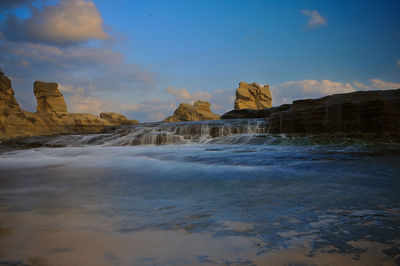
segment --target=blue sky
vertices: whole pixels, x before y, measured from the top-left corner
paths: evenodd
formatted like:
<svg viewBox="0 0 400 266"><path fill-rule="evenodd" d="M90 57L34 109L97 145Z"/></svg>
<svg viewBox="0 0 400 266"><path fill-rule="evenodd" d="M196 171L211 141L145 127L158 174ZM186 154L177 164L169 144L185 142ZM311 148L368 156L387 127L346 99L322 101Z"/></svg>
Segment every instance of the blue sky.
<svg viewBox="0 0 400 266"><path fill-rule="evenodd" d="M233 108L234 93L239 81L254 82L271 85L274 106L300 98L319 97L328 94L370 89L391 89L400 87L400 1L394 1L215 1L132 1L68 0L54 1L0 0L0 48L3 52L0 56L0 67L12 78L16 95L23 108L34 111L35 103L32 91L33 81L37 79L60 82L70 111L97 113L101 111L118 111L141 121L158 121L171 114L180 102L191 102L200 98L211 102L213 111L221 114Z"/></svg>

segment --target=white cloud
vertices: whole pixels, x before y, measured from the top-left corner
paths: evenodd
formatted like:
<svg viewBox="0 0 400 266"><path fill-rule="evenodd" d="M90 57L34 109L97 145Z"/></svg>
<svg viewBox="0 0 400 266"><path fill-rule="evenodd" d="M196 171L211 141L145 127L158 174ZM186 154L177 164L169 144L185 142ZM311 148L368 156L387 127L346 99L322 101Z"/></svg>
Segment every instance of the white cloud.
<svg viewBox="0 0 400 266"><path fill-rule="evenodd" d="M67 85L59 84L59 88L62 93L71 93L75 92L75 89L73 85Z"/></svg>
<svg viewBox="0 0 400 266"><path fill-rule="evenodd" d="M82 95L78 94L74 95L71 95L73 96L66 98L67 103L69 112L78 113L91 113L96 115L100 113L101 112L112 111L110 110L117 111L112 109L117 105L115 103L102 99L88 96L86 97Z"/></svg>
<svg viewBox="0 0 400 266"><path fill-rule="evenodd" d="M338 82L327 80L320 80L322 81L314 80L289 81L276 86L271 86L271 90L273 101L273 105L276 106L286 103L290 103L294 100L309 98L316 98L328 95L340 93L346 93L356 91L352 84L356 87L364 90L375 89L396 89L400 88L400 83L387 82L380 79L371 79L371 85L362 83L357 81L350 83L346 83Z"/></svg>
<svg viewBox="0 0 400 266"><path fill-rule="evenodd" d="M70 84L60 84L59 82L59 88L62 93L80 94L81 95L85 94L85 88L81 86L79 86L75 87L74 85Z"/></svg>
<svg viewBox="0 0 400 266"><path fill-rule="evenodd" d="M177 104L173 100L169 99L149 99L140 102L137 110L128 113L132 117L139 119L139 121L160 121L171 115L172 115L173 111L177 108Z"/></svg>
<svg viewBox="0 0 400 266"><path fill-rule="evenodd" d="M185 88L180 89L170 86L165 89L171 94L177 98L175 99L182 100L186 101L191 100L192 96Z"/></svg>
<svg viewBox="0 0 400 266"><path fill-rule="evenodd" d="M211 104L211 110L216 113L222 114L233 109L234 108L235 94L235 89L236 91L235 87L234 89L221 90L217 90L211 93L211 97L209 100Z"/></svg>
<svg viewBox="0 0 400 266"><path fill-rule="evenodd" d="M354 80L353 85L361 89L365 89L366 90L371 89L371 87L360 82L355 81Z"/></svg>
<svg viewBox="0 0 400 266"><path fill-rule="evenodd" d="M102 112L116 112L125 114L130 119L135 119L142 122L149 121L160 121L172 114L177 107L176 101L169 99L146 99L136 103L122 103L108 100L104 98L90 95L91 88L78 87L68 84L60 85L60 89L63 93L69 112L78 113L89 113L97 115Z"/></svg>
<svg viewBox="0 0 400 266"><path fill-rule="evenodd" d="M116 112L123 113L133 111L137 111L143 108L148 111L150 111L150 106L145 106L144 104L121 104L101 98L97 97L87 96L83 93L76 93L66 97L66 100L68 107L69 112L76 113L90 113L96 115L102 112ZM151 106L152 110L155 106ZM79 88L84 89L81 87L77 87Z"/></svg>
<svg viewBox="0 0 400 266"><path fill-rule="evenodd" d="M289 81L284 83L277 86L271 86L271 89L273 105L276 106L286 103L290 103L294 100L308 98L316 98L327 95L339 93L344 93L351 92L355 91L354 87L349 83L335 82L336 81L324 80L319 81L317 80L303 80L301 81Z"/></svg>
<svg viewBox="0 0 400 266"><path fill-rule="evenodd" d="M192 93L188 92L187 89L184 88L180 89L170 86L166 89L168 93L174 96L177 100L184 101L192 103L197 100L204 100L206 101L210 99L211 98L211 94L209 92L203 91Z"/></svg>
<svg viewBox="0 0 400 266"><path fill-rule="evenodd" d="M387 90L392 89L396 89L400 88L400 83L397 83L387 82L380 79L371 79L372 86L377 89Z"/></svg>
<svg viewBox="0 0 400 266"><path fill-rule="evenodd" d="M125 62L123 54L112 50L106 47L100 47L96 48L84 46L57 47L48 45L17 42L13 42L5 40L0 40L0 66L7 75L20 78L12 81L16 88L22 88L25 90L30 90L34 80L53 81L65 84L71 84L75 86L81 86L89 89L94 87L98 91L130 92L130 93L153 90L157 82L155 73L149 71L135 64Z"/></svg>
<svg viewBox="0 0 400 266"><path fill-rule="evenodd" d="M48 5L39 10L30 5L32 16L24 20L9 17L8 22L13 19L19 21L13 26L18 27L18 36L11 32L7 32L10 28L10 23L1 25L5 32L0 33L0 68L11 78L16 97L23 109L34 112L36 103L32 90L33 81L38 80L56 82L63 84L61 88L70 112L82 112L96 114L107 111L121 112L141 121L150 121L155 117L160 117L162 112L165 118L175 107L175 102L170 99L167 101L151 100L155 93L159 80L159 75L133 63L126 62L123 54L110 48L110 44L103 41L97 42L95 47L92 43L84 44L88 39L103 39L107 37L102 27L103 23L100 14L92 1L82 0L61 0L55 5ZM36 36L35 30L44 31ZM25 3L29 1L20 1L19 5ZM51 1L42 1L46 4ZM164 97L168 94L163 91Z"/></svg>
<svg viewBox="0 0 400 266"><path fill-rule="evenodd" d="M301 12L303 15L309 18L307 24L309 28L316 28L321 27L326 25L327 23L326 19L315 10L311 11L312 10L308 10L302 9Z"/></svg>
<svg viewBox="0 0 400 266"><path fill-rule="evenodd" d="M8 39L16 41L25 41L63 46L86 42L91 39L98 39L105 40L108 36L103 27L103 21L98 10L92 1L78 0L61 0L58 4L45 6L42 10L32 9L32 16L26 19L20 19L13 15L9 17L5 24L5 29L4 34Z"/></svg>
<svg viewBox="0 0 400 266"><path fill-rule="evenodd" d="M301 81L289 81L284 83L279 86L282 88L288 88L299 89L306 93L314 93L322 95L333 94L338 93L351 92L355 90L350 83L346 83L336 82L328 80L316 81L318 80L303 80Z"/></svg>
<svg viewBox="0 0 400 266"><path fill-rule="evenodd" d="M112 111L126 114L130 118L142 121L152 121L156 118L149 106L143 105L137 106L152 97L157 88L158 78L155 73L146 70L138 65L125 62L123 55L108 48L91 48L83 46L56 47L47 45L18 42L12 42L5 40L0 40L0 67L12 80L12 84L17 99L24 110L35 111L36 102L32 90L33 82L37 80L57 82L63 84L61 90L64 94L69 112L82 112L96 114ZM171 109L164 108L156 113L163 113L165 117L171 113ZM150 106L155 110L159 106Z"/></svg>
<svg viewBox="0 0 400 266"><path fill-rule="evenodd" d="M80 86L75 86L71 84L59 84L59 89L63 94L66 101L67 107L69 112L78 113L90 113L96 115L98 115L100 112L109 111L109 108L112 108L116 106L116 104L112 102L102 99L94 97L88 96L84 87Z"/></svg>
<svg viewBox="0 0 400 266"><path fill-rule="evenodd" d="M235 97L235 89L230 89L224 90L218 89L214 91L210 92L206 91L199 91L191 93L185 88L179 89L171 86L166 88L167 92L175 97L175 102L178 106L182 101L187 102L193 104L197 100L201 100L208 101L211 105L211 109L213 112L224 113L233 109Z"/></svg>

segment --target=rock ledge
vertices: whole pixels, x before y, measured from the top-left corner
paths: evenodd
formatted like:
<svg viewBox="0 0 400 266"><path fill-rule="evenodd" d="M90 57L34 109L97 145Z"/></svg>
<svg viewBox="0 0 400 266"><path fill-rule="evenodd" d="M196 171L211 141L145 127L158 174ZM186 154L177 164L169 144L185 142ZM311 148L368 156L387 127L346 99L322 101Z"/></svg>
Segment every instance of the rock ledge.
<svg viewBox="0 0 400 266"><path fill-rule="evenodd" d="M41 135L98 133L103 132L108 128L122 125L137 124L137 120L129 120L121 114L113 113L102 113L100 117L91 114L75 113L68 113L66 105L62 94L57 83L50 83L39 81L35 81L34 86L34 94L37 100L37 112L28 112L21 109L15 98L10 79L0 71L0 139L6 139L18 137L27 137Z"/></svg>
<svg viewBox="0 0 400 266"><path fill-rule="evenodd" d="M181 103L172 116L166 118L162 122L170 122L191 121L214 120L220 119L220 116L211 112L210 107L210 103L205 101L197 100L193 105L185 103Z"/></svg>
<svg viewBox="0 0 400 266"><path fill-rule="evenodd" d="M222 119L253 118L265 118L268 123L268 133L277 134L325 135L357 135L382 133L396 136L400 136L400 89L394 90L359 91L350 93L336 94L316 99L295 100L292 104L287 104L276 107L257 110L251 109L233 110L222 115Z"/></svg>

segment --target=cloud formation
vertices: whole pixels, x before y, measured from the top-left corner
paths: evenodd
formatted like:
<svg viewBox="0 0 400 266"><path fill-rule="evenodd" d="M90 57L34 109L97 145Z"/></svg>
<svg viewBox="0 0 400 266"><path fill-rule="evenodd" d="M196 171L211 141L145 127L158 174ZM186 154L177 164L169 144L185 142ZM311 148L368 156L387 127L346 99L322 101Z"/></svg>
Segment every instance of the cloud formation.
<svg viewBox="0 0 400 266"><path fill-rule="evenodd" d="M64 96L67 103L68 109L70 112L85 113L91 113L97 115L102 112L117 111L129 110L131 109L135 110L136 108L133 104L130 109L128 106L117 105L117 103L104 99L98 97L88 96L88 90L81 86L75 87L72 85L64 85L60 84L60 89Z"/></svg>
<svg viewBox="0 0 400 266"><path fill-rule="evenodd" d="M371 87L360 82L355 81L354 80L353 85L361 89L365 89L366 90L371 88Z"/></svg>
<svg viewBox="0 0 400 266"><path fill-rule="evenodd" d="M322 81L314 80L289 81L276 86L271 86L271 90L273 101L273 105L276 106L286 103L290 103L294 100L308 98L315 98L333 94L353 92L359 90L381 89L383 90L396 89L400 88L400 83L395 83L384 81L380 79L370 79L371 84L366 84L356 81L349 83L345 83L327 80L320 80Z"/></svg>
<svg viewBox="0 0 400 266"><path fill-rule="evenodd" d="M140 121L161 121L167 117L173 114L173 112L177 107L176 103L170 99L159 99L153 98L151 99L143 100L137 104L137 109L126 110L124 111L128 117L131 117Z"/></svg>
<svg viewBox="0 0 400 266"><path fill-rule="evenodd" d="M86 88L69 84L60 84L60 89L63 94L68 107L68 112L83 113L90 113L96 115L102 112L115 112L124 113L129 118L138 120L142 122L147 121L160 121L173 113L177 106L176 102L171 99L157 99L151 98L142 100L137 103L122 104L118 102L106 99L103 97L92 96L92 90L97 90L94 88Z"/></svg>
<svg viewBox="0 0 400 266"><path fill-rule="evenodd" d="M380 79L371 79L372 86L377 89L388 90L392 89L396 89L400 88L400 83L397 83L387 82Z"/></svg>
<svg viewBox="0 0 400 266"><path fill-rule="evenodd" d="M332 94L341 93L351 92L355 91L354 87L350 83L334 82L336 81L324 80L319 81L317 80L303 80L301 81L289 81L284 83L277 86L271 86L271 90L273 102L273 105L276 106L285 103L291 103L293 100L305 98L314 98Z"/></svg>
<svg viewBox="0 0 400 266"><path fill-rule="evenodd" d="M93 2L82 0L61 0L58 4L54 5L44 6L42 10L31 8L32 16L26 19L22 19L18 18L14 15L9 16L5 23L3 33L6 38L13 41L22 41L60 46L65 46L84 43L91 39L98 39L103 40L109 38L103 27L103 21L99 12Z"/></svg>
<svg viewBox="0 0 400 266"><path fill-rule="evenodd" d="M197 100L204 100L206 101L210 99L211 98L211 94L208 92L202 91L204 92L196 92L192 94L187 91L188 90L184 88L180 89L170 86L166 89L168 93L174 96L177 100L184 101L192 103Z"/></svg>
<svg viewBox="0 0 400 266"><path fill-rule="evenodd" d="M135 64L125 62L122 54L107 48L81 47L74 47L60 48L53 46L38 44L0 41L0 66L7 72L25 79L32 79L55 80L64 83L89 87L90 84L99 90L106 91L111 89L122 90L132 90L149 89L155 86L156 80L153 73L144 69L140 66Z"/></svg>
<svg viewBox="0 0 400 266"><path fill-rule="evenodd" d="M302 9L301 12L303 15L309 18L307 25L310 28L316 28L321 27L326 25L327 23L326 19L315 10L308 10Z"/></svg>
<svg viewBox="0 0 400 266"><path fill-rule="evenodd" d="M77 94L75 90L70 92L75 94L74 102L78 106L78 102L83 103L78 107L73 110L95 113L100 110L100 106L107 106L106 101L99 104L99 96L104 99L110 98L136 101L139 97L144 100L143 92L146 92L146 96L155 90L158 79L156 74L143 68L136 64L125 62L123 55L106 47L95 48L84 46L61 48L49 45L15 42L0 39L0 68L11 78L16 95L24 109L33 111L36 105L32 91L32 85L35 80L52 81L67 85L66 90L81 87L85 89L85 95ZM85 103L82 98L87 98ZM67 96L69 92L65 91Z"/></svg>
<svg viewBox="0 0 400 266"><path fill-rule="evenodd" d="M316 81L318 80L304 80L300 81L289 81L284 83L279 86L282 88L296 88L300 89L303 93L313 93L322 95L339 93L350 92L354 91L354 89L350 83L346 83L336 82L328 80Z"/></svg>
<svg viewBox="0 0 400 266"><path fill-rule="evenodd" d="M5 18L0 37L0 66L11 79L17 100L25 110L35 111L36 102L32 92L33 81L37 80L57 82L63 85L61 89L71 112L82 112L96 114L106 111L113 111L136 115L131 117L142 121L161 116L161 109L163 114L169 113L175 108L175 102L171 100L161 102L151 98L159 81L158 74L148 70L139 65L125 61L125 55L113 50L109 43L103 41L97 42L95 46L87 40L98 39L102 40L108 37L103 28L103 22L99 12L92 1L82 0L62 0L52 5L47 5L45 0L42 3L43 8L39 10L32 5L33 0L29 1L6 1L0 0L1 5L12 12L14 7L19 7L25 4L32 13L31 17L22 20L12 15Z"/></svg>
<svg viewBox="0 0 400 266"><path fill-rule="evenodd" d="M192 104L197 100L201 100L208 101L211 105L211 110L217 113L222 114L233 109L234 102L235 98L234 93L235 95L235 89L231 89L223 90L219 89L212 92L204 91L199 91L191 93L185 88L180 89L170 86L165 89L171 95L175 97L174 101L177 107L181 102L186 102Z"/></svg>

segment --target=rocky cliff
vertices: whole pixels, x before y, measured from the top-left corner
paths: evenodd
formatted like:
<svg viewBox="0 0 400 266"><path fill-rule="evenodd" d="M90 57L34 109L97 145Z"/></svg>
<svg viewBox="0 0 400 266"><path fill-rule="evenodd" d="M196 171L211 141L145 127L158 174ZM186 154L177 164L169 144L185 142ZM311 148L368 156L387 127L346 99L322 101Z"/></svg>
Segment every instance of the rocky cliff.
<svg viewBox="0 0 400 266"><path fill-rule="evenodd" d="M50 131L48 125L42 120L40 116L35 113L27 112L22 110L19 105L14 96L14 92L11 86L11 80L7 77L0 71L0 138L7 138L16 136L35 135L40 135Z"/></svg>
<svg viewBox="0 0 400 266"><path fill-rule="evenodd" d="M234 110L227 113L222 116L223 119L241 118L265 118L268 123L268 133L303 134L327 134L331 135L340 134L345 135L372 134L376 133L400 136L400 89L395 90L377 91L361 91L341 94L337 94L316 99L295 100L291 105L283 105L279 107L268 108L261 110Z"/></svg>
<svg viewBox="0 0 400 266"><path fill-rule="evenodd" d="M236 97L234 105L234 110L247 109L260 109L267 108L272 106L272 98L270 90L269 85L261 86L256 83L249 84L245 82L240 82L238 87L236 91Z"/></svg>
<svg viewBox="0 0 400 266"><path fill-rule="evenodd" d="M205 101L197 100L193 105L185 103L181 103L172 116L166 118L162 122L170 122L191 121L214 120L220 119L220 116L211 112L210 107L210 103Z"/></svg>
<svg viewBox="0 0 400 266"><path fill-rule="evenodd" d="M106 120L110 123L112 124L123 125L137 124L140 123L136 120L129 120L124 116L118 113L112 112L102 112L104 113L100 113L100 117Z"/></svg>
<svg viewBox="0 0 400 266"><path fill-rule="evenodd" d="M66 104L64 100L63 96L58 87L58 83L50 83L39 81L34 81L34 94L37 100L37 112L42 115L46 116L53 113L62 115L68 113Z"/></svg>
<svg viewBox="0 0 400 266"><path fill-rule="evenodd" d="M16 137L43 135L66 134L99 133L110 127L129 124L135 124L139 122L133 120L129 120L122 115L114 113L102 113L102 117L96 116L91 114L73 113L68 113L66 105L63 96L59 90L57 83L49 83L38 81L34 82L34 94L37 100L37 112L33 113L22 110L15 98L10 79L0 71L0 139L4 139Z"/></svg>
<svg viewBox="0 0 400 266"><path fill-rule="evenodd" d="M11 86L11 80L7 77L0 71L0 110L1 114L5 114L9 112L20 112L21 110L20 106L19 105L14 96L14 92Z"/></svg>

